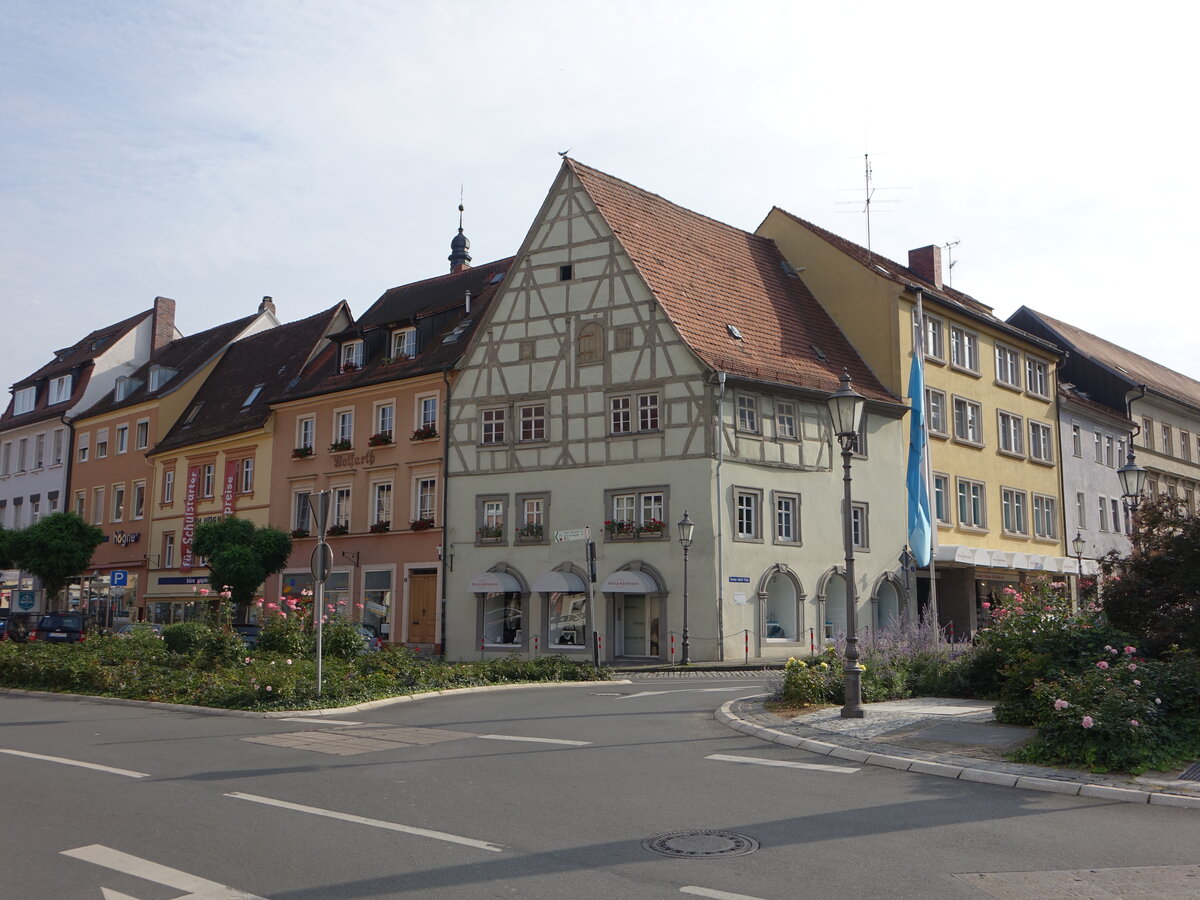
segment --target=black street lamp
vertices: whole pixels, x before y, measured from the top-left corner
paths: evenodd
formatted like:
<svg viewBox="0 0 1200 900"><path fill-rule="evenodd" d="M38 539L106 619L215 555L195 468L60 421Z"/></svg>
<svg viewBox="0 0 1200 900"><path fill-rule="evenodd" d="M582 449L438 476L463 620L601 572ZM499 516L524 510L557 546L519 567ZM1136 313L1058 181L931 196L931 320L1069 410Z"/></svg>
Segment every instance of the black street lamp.
<svg viewBox="0 0 1200 900"><path fill-rule="evenodd" d="M686 509L682 519L677 526L680 544L683 549L683 619L681 664L687 666L690 662L690 645L688 623L688 552L693 542L694 537L695 523L690 520Z"/></svg>
<svg viewBox="0 0 1200 900"><path fill-rule="evenodd" d="M841 718L862 718L861 691L861 671L857 642L857 595L855 575L852 524L851 458L857 443L865 399L852 389L848 371L844 369L839 389L827 399L834 432L842 448L844 492L842 513L843 521L843 539L845 556L846 622L847 634L844 667L845 703L841 711Z"/></svg>
<svg viewBox="0 0 1200 900"><path fill-rule="evenodd" d="M1072 540L1071 545L1077 560L1078 570L1076 580L1076 598L1078 607L1082 608L1082 579L1083 575L1082 562L1082 554L1086 546L1086 541L1082 536L1081 531L1077 531L1076 537Z"/></svg>
<svg viewBox="0 0 1200 900"><path fill-rule="evenodd" d="M1127 458L1125 464L1119 468L1117 472L1120 482L1127 515L1127 527L1132 529L1137 508L1141 501L1141 496L1147 477L1147 471L1136 464L1133 449L1132 434L1128 443Z"/></svg>

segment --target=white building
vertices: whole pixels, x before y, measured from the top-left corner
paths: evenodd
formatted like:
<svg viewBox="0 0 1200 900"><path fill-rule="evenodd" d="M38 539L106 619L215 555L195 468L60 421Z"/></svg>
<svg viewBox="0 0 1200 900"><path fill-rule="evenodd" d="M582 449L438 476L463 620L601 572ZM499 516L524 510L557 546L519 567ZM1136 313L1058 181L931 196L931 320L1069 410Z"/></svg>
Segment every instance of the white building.
<svg viewBox="0 0 1200 900"><path fill-rule="evenodd" d="M466 354L449 399L446 644L450 658L562 652L585 658L596 632L602 658L680 659L686 623L692 660L803 654L845 628L841 457L830 431L826 400L845 368L868 403L860 454L855 455L853 513L859 626L877 626L910 610L897 559L904 546L905 404L881 385L770 240L729 227L567 158ZM596 547L596 582L590 585L582 540L555 541L587 529ZM676 524L686 513L697 525L686 568Z"/></svg>

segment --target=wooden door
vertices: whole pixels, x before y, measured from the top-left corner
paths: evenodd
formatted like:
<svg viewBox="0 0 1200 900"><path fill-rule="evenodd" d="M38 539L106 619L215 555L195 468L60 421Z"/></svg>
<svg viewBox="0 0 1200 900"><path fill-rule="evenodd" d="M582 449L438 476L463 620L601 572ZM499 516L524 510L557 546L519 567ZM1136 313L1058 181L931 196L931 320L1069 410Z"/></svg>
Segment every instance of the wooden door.
<svg viewBox="0 0 1200 900"><path fill-rule="evenodd" d="M412 643L436 643L437 607L437 571L419 572L413 571L409 577L409 618L408 641Z"/></svg>

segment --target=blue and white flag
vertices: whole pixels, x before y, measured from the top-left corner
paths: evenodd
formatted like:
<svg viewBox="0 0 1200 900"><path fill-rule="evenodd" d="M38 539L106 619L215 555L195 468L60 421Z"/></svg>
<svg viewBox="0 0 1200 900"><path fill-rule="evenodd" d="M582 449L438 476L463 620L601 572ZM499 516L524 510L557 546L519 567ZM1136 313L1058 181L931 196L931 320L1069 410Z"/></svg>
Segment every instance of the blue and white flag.
<svg viewBox="0 0 1200 900"><path fill-rule="evenodd" d="M908 542L917 565L922 567L929 566L931 554L931 512L928 486L924 473L924 456L927 451L926 426L925 419L923 370L920 347L913 355L909 386L909 394L911 402L910 439L906 481L908 496Z"/></svg>

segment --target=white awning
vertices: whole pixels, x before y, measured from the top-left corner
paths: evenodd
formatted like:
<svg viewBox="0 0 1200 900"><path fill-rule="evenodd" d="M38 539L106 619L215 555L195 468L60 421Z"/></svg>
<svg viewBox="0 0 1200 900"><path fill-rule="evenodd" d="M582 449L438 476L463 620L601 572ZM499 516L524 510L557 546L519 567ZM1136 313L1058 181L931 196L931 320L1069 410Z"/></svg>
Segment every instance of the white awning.
<svg viewBox="0 0 1200 900"><path fill-rule="evenodd" d="M476 593L499 593L522 592L521 584L510 574L502 572L485 572L475 576L472 580L470 586L470 591Z"/></svg>
<svg viewBox="0 0 1200 900"><path fill-rule="evenodd" d="M601 592L618 593L659 593L661 589L650 575L640 571L624 570L612 573L604 581L601 587Z"/></svg>
<svg viewBox="0 0 1200 900"><path fill-rule="evenodd" d="M583 580L576 574L569 572L550 571L541 574L534 581L531 588L532 592L586 593L586 586Z"/></svg>

